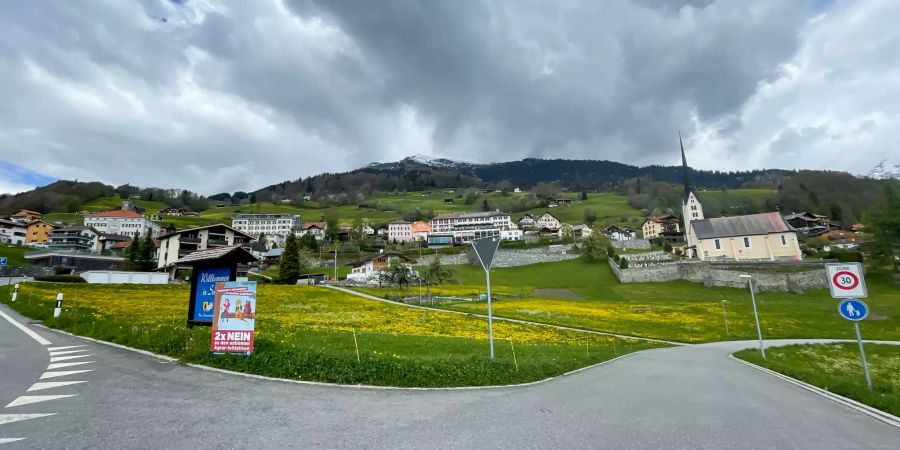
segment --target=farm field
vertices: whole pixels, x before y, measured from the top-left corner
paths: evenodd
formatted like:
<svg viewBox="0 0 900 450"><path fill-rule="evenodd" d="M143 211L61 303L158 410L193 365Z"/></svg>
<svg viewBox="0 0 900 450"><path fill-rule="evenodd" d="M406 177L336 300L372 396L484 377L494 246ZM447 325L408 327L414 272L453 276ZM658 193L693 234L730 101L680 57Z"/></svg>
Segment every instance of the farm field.
<svg viewBox="0 0 900 450"><path fill-rule="evenodd" d="M55 328L173 356L180 360L269 376L340 383L406 386L456 386L516 383L542 379L612 358L618 355L655 346L630 339L614 339L586 333L559 330L543 326L495 323L496 359L488 359L487 325L485 320L457 314L417 309L369 300L321 287L259 285L256 349L250 357L209 355L209 328L199 327L189 330L185 327L189 290L187 286L88 285L29 283L20 288L19 301L10 304L8 287L0 287L0 299L24 314ZM53 300L58 292L65 292L64 312L59 319L52 318ZM357 354L354 338L360 349Z"/></svg>
<svg viewBox="0 0 900 450"><path fill-rule="evenodd" d="M742 359L874 407L895 415L900 415L900 346L880 344L864 344L871 377L873 390L869 391L866 386L857 343L849 343L804 345L796 345L766 348L766 359L763 360L757 350L749 349L736 352L735 356Z"/></svg>
<svg viewBox="0 0 900 450"><path fill-rule="evenodd" d="M620 284L606 263L588 263L582 260L569 261L491 270L492 291L500 293L509 288L517 295L502 297L493 304L494 314L499 316L608 332L693 343L731 340L752 339L756 337L749 291L745 289L723 288L706 288L702 284L685 281L662 283ZM837 300L831 298L826 290L800 294L768 292L756 293L763 334L765 338L853 338L853 330L837 313ZM867 339L900 339L900 287L892 283L885 273L871 272L867 280L870 296L866 301L872 309L872 316L862 325ZM484 271L472 266L451 266L456 272L459 283L471 290L484 285ZM459 301L438 303L438 307L461 312L486 313L486 302ZM365 291L373 295L392 298L398 297L397 289L387 289L380 293L372 289ZM722 312L722 300L725 300L730 334L726 335Z"/></svg>

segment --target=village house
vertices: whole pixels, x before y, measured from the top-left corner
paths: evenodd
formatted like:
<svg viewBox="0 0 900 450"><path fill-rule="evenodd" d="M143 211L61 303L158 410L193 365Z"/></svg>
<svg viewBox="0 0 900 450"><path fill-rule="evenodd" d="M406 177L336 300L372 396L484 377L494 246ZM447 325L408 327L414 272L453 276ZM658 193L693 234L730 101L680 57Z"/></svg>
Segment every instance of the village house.
<svg viewBox="0 0 900 450"><path fill-rule="evenodd" d="M795 230L807 234L820 234L830 229L830 221L827 216L806 212L801 212L784 215L785 221Z"/></svg>
<svg viewBox="0 0 900 450"><path fill-rule="evenodd" d="M250 242L254 240L252 236L222 223L180 230L159 236L159 251L157 269L170 268L182 257L194 252L218 247L243 246L248 246Z"/></svg>
<svg viewBox="0 0 900 450"><path fill-rule="evenodd" d="M684 193L682 199L682 209L685 225L686 255L702 260L737 261L800 261L802 257L797 236L793 229L778 212L705 219L702 205L688 179L689 170L682 143L681 150L684 178Z"/></svg>
<svg viewBox="0 0 900 450"><path fill-rule="evenodd" d="M589 238L592 235L593 231L588 225L584 224L572 225L571 229L572 235L575 240L581 240Z"/></svg>
<svg viewBox="0 0 900 450"><path fill-rule="evenodd" d="M21 222L4 219L0 219L0 242L16 245L24 245L27 238L27 225Z"/></svg>
<svg viewBox="0 0 900 450"><path fill-rule="evenodd" d="M561 227L561 221L555 216L548 212L546 212L537 218L536 223L536 228L543 230L547 230L553 232L558 231Z"/></svg>
<svg viewBox="0 0 900 450"><path fill-rule="evenodd" d="M324 240L327 228L327 222L306 222L301 227L301 231L297 234L300 236L304 236L308 234L312 235L316 240Z"/></svg>
<svg viewBox="0 0 900 450"><path fill-rule="evenodd" d="M574 201L570 199L566 199L557 198L548 200L548 207L554 208L552 207L568 206L574 203Z"/></svg>
<svg viewBox="0 0 900 450"><path fill-rule="evenodd" d="M111 234L105 233L100 235L98 240L101 250L118 251L124 251L132 244L133 240L130 236Z"/></svg>
<svg viewBox="0 0 900 450"><path fill-rule="evenodd" d="M381 252L351 261L346 265L351 267L351 271L347 276L347 280L353 282L366 282L377 279L378 275L391 265L397 262L407 263L412 260L399 252Z"/></svg>
<svg viewBox="0 0 900 450"><path fill-rule="evenodd" d="M96 213L92 213L85 216L83 224L87 227L92 227L102 233L126 235L136 238L149 234L154 237L158 236L160 228L159 225L132 209L124 209L127 204L131 204L124 201L122 209Z"/></svg>
<svg viewBox="0 0 900 450"><path fill-rule="evenodd" d="M43 216L40 212L24 209L20 209L15 212L9 216L9 219L13 221L26 223L31 222L38 220L42 220Z"/></svg>
<svg viewBox="0 0 900 450"><path fill-rule="evenodd" d="M632 240L636 238L636 231L629 227L619 226L613 225L609 225L603 229L603 234L609 238L609 239L617 241Z"/></svg>
<svg viewBox="0 0 900 450"><path fill-rule="evenodd" d="M518 228L523 231L528 231L536 228L536 221L532 215L527 212L517 223Z"/></svg>
<svg viewBox="0 0 900 450"><path fill-rule="evenodd" d="M391 242L407 242L413 240L412 223L404 220L396 220L388 224L388 240Z"/></svg>
<svg viewBox="0 0 900 450"><path fill-rule="evenodd" d="M50 232L55 228L55 225L39 219L27 223L26 226L27 231L26 240L26 244L33 243L46 243L49 239Z"/></svg>
<svg viewBox="0 0 900 450"><path fill-rule="evenodd" d="M419 241L426 241L428 234L432 232L432 226L427 222L419 220L412 223L411 228L413 239Z"/></svg>
<svg viewBox="0 0 900 450"><path fill-rule="evenodd" d="M673 215L647 217L641 227L642 233L644 239L654 239L660 237L664 234L681 234L681 229L677 218Z"/></svg>

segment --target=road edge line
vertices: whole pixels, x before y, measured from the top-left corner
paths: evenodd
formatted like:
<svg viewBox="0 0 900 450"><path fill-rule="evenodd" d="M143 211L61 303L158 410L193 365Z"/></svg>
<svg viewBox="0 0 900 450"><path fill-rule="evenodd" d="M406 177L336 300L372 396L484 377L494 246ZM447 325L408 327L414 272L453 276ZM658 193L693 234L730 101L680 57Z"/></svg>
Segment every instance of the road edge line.
<svg viewBox="0 0 900 450"><path fill-rule="evenodd" d="M314 386L346 389L369 390L431 391L482 390L492 389L515 388L527 387L548 382L614 362L620 359L648 351L664 349L665 347L644 349L617 356L617 357L573 370L559 375L525 383L501 385L478 386L438 387L411 387L383 386L359 384L344 384L280 378L235 371L194 363L183 363L176 358L111 342L74 334L69 332L52 328L39 324L42 328L76 338L132 352L162 360L169 363L176 363L196 369L249 378L266 380L270 381Z"/></svg>
<svg viewBox="0 0 900 450"><path fill-rule="evenodd" d="M29 328L15 320L15 319L4 312L5 311L0 310L0 317L2 317L15 327L19 329L43 346L53 345L49 340L48 340Z"/></svg>
<svg viewBox="0 0 900 450"><path fill-rule="evenodd" d="M854 400L829 391L778 372L741 359L730 353L729 358L733 360L778 378L786 382L828 399L834 402L869 416L889 425L900 428L900 418L889 413Z"/></svg>

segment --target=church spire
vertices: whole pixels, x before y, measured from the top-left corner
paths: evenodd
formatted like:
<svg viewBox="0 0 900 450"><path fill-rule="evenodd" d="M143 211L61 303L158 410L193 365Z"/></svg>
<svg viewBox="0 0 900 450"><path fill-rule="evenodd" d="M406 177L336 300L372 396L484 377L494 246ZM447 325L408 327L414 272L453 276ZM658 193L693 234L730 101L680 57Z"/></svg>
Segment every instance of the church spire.
<svg viewBox="0 0 900 450"><path fill-rule="evenodd" d="M687 162L681 134L679 129L678 133L681 152L682 164L683 179L684 187L684 198L687 198L693 190L693 188L690 183L690 179L689 174L690 169Z"/></svg>

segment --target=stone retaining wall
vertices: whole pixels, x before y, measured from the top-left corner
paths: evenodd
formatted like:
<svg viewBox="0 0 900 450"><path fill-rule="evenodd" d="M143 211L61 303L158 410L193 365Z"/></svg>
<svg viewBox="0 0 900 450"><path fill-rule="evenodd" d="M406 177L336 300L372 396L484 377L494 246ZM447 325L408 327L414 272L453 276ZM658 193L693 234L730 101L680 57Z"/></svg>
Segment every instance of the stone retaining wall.
<svg viewBox="0 0 900 450"><path fill-rule="evenodd" d="M500 249L495 256L492 267L514 267L540 263L555 262L570 260L578 258L581 254L569 253L572 245L553 245L553 246L528 249ZM445 265L468 264L469 262L467 253L453 255L439 255L441 264ZM428 255L419 260L418 264L429 264L435 255Z"/></svg>
<svg viewBox="0 0 900 450"><path fill-rule="evenodd" d="M758 291L801 292L806 290L828 288L823 263L800 263L807 266L810 270L802 271L780 272L776 269L797 265L781 263L730 264L726 263L714 263L695 261L681 261L634 268L621 269L610 259L609 264L621 283L667 282L681 279L701 283L708 287L722 287L745 288L747 284L745 279L740 278L740 274L753 274L754 288Z"/></svg>
<svg viewBox="0 0 900 450"><path fill-rule="evenodd" d="M612 247L619 249L650 249L651 245L650 241L646 239L633 239L631 240L611 240L610 243Z"/></svg>

